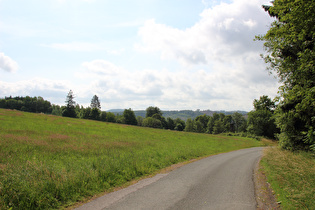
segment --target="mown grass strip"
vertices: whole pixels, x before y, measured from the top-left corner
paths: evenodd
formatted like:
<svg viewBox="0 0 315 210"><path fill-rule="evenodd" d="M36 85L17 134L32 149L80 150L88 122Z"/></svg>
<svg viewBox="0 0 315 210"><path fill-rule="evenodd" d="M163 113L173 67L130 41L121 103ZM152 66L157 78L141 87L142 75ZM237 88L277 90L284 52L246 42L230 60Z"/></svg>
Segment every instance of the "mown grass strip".
<svg viewBox="0 0 315 210"><path fill-rule="evenodd" d="M107 123L102 122L58 117L41 114L36 114L0 109L0 209L54 209L71 205L81 200L99 193L124 185L128 181L154 173L173 164L200 157L250 147L260 146L261 142L248 138L180 132Z"/></svg>
<svg viewBox="0 0 315 210"><path fill-rule="evenodd" d="M289 151L282 150L277 147L271 147L264 150L264 154L261 163L266 174L268 181L275 193L278 201L283 209L314 209L315 205L315 158L314 154L305 152L298 152L294 153Z"/></svg>

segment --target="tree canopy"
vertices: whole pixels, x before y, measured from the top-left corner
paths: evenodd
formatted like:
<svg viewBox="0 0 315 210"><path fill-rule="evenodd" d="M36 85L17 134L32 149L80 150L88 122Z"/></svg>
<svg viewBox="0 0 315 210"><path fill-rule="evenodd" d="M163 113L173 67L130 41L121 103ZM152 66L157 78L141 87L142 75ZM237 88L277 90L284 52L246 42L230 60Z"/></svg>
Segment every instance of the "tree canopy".
<svg viewBox="0 0 315 210"><path fill-rule="evenodd" d="M125 109L123 113L123 117L124 117L125 124L133 125L137 125L137 120L135 114L131 108L127 109Z"/></svg>
<svg viewBox="0 0 315 210"><path fill-rule="evenodd" d="M74 95L72 90L70 90L66 98L66 107L64 107L62 114L62 116L67 117L71 117L76 118L77 116L75 109L76 102L74 100Z"/></svg>
<svg viewBox="0 0 315 210"><path fill-rule="evenodd" d="M91 105L90 105L92 109L95 108L96 108L100 110L101 108L100 101L97 95L94 95L91 100Z"/></svg>
<svg viewBox="0 0 315 210"><path fill-rule="evenodd" d="M264 42L264 46L267 53L263 55L265 62L269 64L268 71L276 73L282 85L279 89L278 105L276 111L276 122L280 130L279 140L280 144L283 148L292 150L299 149L315 150L315 78L315 69L314 65L315 59L314 45L315 39L315 6L314 1L306 0L275 0L272 6L264 6L264 8L271 16L276 18L268 31L265 35L256 37Z"/></svg>
<svg viewBox="0 0 315 210"><path fill-rule="evenodd" d="M146 111L146 117L153 117L153 115L157 114L161 116L162 116L162 111L157 107L156 107L151 106L147 108Z"/></svg>

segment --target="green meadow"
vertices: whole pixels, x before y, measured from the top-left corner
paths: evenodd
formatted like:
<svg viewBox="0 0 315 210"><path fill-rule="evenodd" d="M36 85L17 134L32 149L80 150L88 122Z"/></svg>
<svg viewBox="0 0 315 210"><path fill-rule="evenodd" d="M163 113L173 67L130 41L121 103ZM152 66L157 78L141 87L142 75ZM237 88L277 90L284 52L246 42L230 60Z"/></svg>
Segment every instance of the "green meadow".
<svg viewBox="0 0 315 210"><path fill-rule="evenodd" d="M177 163L197 158L249 147L261 146L260 142L253 139L242 137L191 133L107 123L96 121L59 117L51 115L39 114L0 109L0 209L55 209L64 208L103 192L108 192L133 180L156 173L160 170Z"/></svg>

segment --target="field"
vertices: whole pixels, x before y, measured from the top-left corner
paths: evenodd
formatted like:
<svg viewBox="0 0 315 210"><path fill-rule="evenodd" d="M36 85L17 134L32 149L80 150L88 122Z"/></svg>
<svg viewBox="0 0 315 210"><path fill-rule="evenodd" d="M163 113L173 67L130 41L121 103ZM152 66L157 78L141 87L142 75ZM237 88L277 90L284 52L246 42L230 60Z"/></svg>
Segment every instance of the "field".
<svg viewBox="0 0 315 210"><path fill-rule="evenodd" d="M77 202L125 184L132 180L155 173L161 169L177 163L196 158L244 148L260 146L260 142L249 138L180 132L123 125L86 120L59 117L50 115L26 113L17 111L0 109L0 209L57 209L72 205Z"/></svg>
<svg viewBox="0 0 315 210"><path fill-rule="evenodd" d="M315 209L315 158L314 154L306 152L293 152L282 150L276 147L265 148L263 157L261 161L261 165L265 174L266 174L268 182L269 182L282 209Z"/></svg>

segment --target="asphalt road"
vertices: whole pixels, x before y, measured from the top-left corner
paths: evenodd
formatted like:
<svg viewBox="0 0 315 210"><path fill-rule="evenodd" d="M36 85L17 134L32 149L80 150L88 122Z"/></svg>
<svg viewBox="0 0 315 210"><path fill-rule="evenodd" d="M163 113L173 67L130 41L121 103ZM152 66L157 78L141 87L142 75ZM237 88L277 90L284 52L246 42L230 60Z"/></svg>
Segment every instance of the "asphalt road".
<svg viewBox="0 0 315 210"><path fill-rule="evenodd" d="M262 148L250 148L212 156L186 165L185 165L167 174L159 174L152 178L146 179L141 181L136 184L124 189L108 194L78 208L76 210L89 209L93 210L108 209L122 210L141 209L182 209L230 209L237 210L256 209L256 200L255 202L253 175L254 168L261 155Z"/></svg>

